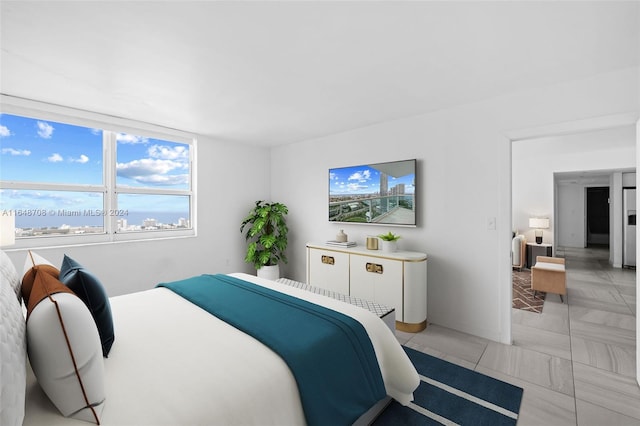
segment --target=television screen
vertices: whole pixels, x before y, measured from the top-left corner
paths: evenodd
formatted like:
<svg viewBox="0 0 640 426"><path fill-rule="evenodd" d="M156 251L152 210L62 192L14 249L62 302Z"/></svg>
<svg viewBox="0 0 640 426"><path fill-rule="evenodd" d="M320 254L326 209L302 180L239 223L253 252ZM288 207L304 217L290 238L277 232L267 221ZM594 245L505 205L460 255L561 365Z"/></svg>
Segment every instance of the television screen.
<svg viewBox="0 0 640 426"><path fill-rule="evenodd" d="M388 225L416 225L415 202L415 183L416 159L336 168L329 169L329 221L338 222L383 224Z"/></svg>

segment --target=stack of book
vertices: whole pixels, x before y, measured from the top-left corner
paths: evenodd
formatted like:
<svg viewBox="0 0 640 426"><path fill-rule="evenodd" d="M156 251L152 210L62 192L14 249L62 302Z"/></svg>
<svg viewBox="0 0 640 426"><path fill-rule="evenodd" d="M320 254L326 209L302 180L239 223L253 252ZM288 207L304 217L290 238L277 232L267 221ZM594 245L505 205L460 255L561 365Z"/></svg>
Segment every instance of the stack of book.
<svg viewBox="0 0 640 426"><path fill-rule="evenodd" d="M343 247L352 247L356 246L356 243L352 241L342 242L334 240L331 240L326 242L327 246L328 245Z"/></svg>

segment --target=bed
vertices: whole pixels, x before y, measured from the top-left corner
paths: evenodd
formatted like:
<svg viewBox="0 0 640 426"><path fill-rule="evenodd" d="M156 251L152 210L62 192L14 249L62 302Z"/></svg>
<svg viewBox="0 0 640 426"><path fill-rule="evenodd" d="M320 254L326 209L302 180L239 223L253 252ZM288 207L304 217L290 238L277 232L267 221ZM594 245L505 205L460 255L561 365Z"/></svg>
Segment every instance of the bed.
<svg viewBox="0 0 640 426"><path fill-rule="evenodd" d="M281 356L255 338L193 304L168 287L157 287L146 291L109 298L115 338L107 358L100 357L103 380L104 401L100 405L99 422L104 425L300 425L309 423L295 375ZM2 279L0 297L2 320L0 328L0 374L2 381L0 392L0 423L4 425L86 425L92 418L79 419L64 416L43 390L26 356L26 331L24 309L16 300L17 290L11 286L11 266L6 254L2 252ZM363 326L374 350L386 396L361 413L356 422L371 419L390 397L405 405L411 401L419 382L417 372L385 323L373 313L359 307L284 284L241 273L235 273L224 276L327 308L355 320ZM312 398L321 401L333 392L325 392ZM281 336L287 336L288 328L284 327ZM323 349L316 347L314 351L321 353Z"/></svg>

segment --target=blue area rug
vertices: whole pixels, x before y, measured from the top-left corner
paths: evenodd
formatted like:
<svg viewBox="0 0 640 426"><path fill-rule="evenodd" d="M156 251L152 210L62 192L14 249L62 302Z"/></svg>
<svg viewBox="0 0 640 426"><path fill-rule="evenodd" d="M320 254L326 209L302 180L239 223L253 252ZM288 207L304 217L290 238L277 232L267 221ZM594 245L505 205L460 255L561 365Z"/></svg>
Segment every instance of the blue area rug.
<svg viewBox="0 0 640 426"><path fill-rule="evenodd" d="M421 383L414 393L414 402L409 406L405 407L393 400L387 408L374 422L373 426L410 425L434 425L447 424L470 425L516 425L523 392L521 388L412 349L405 347L404 348L421 377Z"/></svg>

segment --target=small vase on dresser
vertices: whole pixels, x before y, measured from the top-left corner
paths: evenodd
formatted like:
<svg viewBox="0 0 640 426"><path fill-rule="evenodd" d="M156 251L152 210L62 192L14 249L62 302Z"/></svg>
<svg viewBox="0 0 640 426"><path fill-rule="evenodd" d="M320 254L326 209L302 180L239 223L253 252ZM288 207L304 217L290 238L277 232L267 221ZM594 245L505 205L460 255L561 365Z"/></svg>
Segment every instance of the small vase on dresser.
<svg viewBox="0 0 640 426"><path fill-rule="evenodd" d="M382 240L382 251L390 253L397 252L397 241L388 241Z"/></svg>
<svg viewBox="0 0 640 426"><path fill-rule="evenodd" d="M336 241L339 242L347 242L348 240L348 238L347 234L344 233L343 229L340 229L339 233L336 236Z"/></svg>

